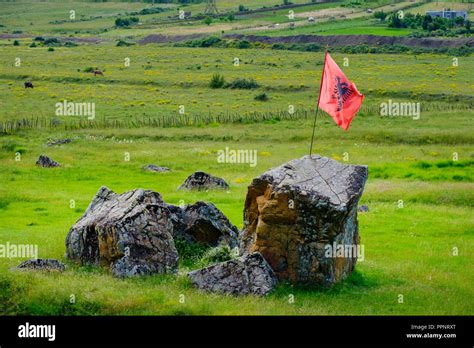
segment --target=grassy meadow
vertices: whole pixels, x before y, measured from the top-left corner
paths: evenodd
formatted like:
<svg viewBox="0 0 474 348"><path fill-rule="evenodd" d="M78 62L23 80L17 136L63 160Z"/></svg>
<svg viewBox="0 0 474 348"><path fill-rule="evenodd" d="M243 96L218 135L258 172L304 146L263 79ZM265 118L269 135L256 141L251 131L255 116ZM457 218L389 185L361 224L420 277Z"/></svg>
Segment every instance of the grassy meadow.
<svg viewBox="0 0 474 348"><path fill-rule="evenodd" d="M141 17L142 28L113 29L115 17L150 6L142 3L36 2L24 1L0 3L0 34L22 31L17 38L0 36L0 244L37 244L40 258L56 258L68 264L64 274L14 271L22 258L0 258L0 314L9 315L474 315L474 244L474 134L473 130L474 62L472 55L457 57L439 54L330 54L366 98L348 133L338 128L329 116L320 112L316 129L315 152L342 162L369 165L369 179L360 204L369 205L369 212L359 213L359 229L366 260L358 262L352 277L330 289L299 287L282 283L266 297L237 297L204 293L193 288L186 278L187 271L201 267L200 253L182 255L178 276L158 275L129 279L116 279L105 269L78 266L65 260L65 237L70 227L78 220L99 188L104 185L118 193L138 188L157 190L169 204L213 202L238 228L242 228L244 199L251 180L267 170L308 153L323 61L323 53L274 50L264 45L257 49L187 48L165 43L116 47L118 37L133 41L149 34L187 32L184 25L159 23L177 11L177 4L160 4L167 11ZM357 17L295 28L292 33L406 35L410 30L380 29L367 17ZM218 25L230 25L237 32L280 21L285 10L242 16L230 23L224 21L207 26L198 21L188 24L191 29L219 31ZM227 180L230 191L190 192L176 191L188 175L200 169ZM226 148L258 150L258 165L217 163L217 152ZM79 42L77 47L29 47L36 35L99 38L97 43ZM90 122L81 116L56 116L56 102L95 102L96 118ZM420 103L420 117L400 116L380 116L380 105L390 101ZM212 75L221 74L228 83L240 78L253 79L260 85L253 89L210 88ZM275 5L275 0L218 1L223 11L242 4L251 9ZM295 13L345 8L343 1L295 8ZM35 163L41 153L61 163L60 168L38 168ZM85 20L50 24L63 18L73 6ZM141 169L149 163L171 168L171 173L150 173ZM48 140L70 138L72 143L48 147ZM386 6L388 1L366 1L362 7ZM201 12L204 3L185 6L186 11ZM85 72L90 67L104 70L104 77ZM35 89L24 89L23 82L32 80ZM288 35L287 28L270 32ZM254 99L265 92L268 101Z"/></svg>

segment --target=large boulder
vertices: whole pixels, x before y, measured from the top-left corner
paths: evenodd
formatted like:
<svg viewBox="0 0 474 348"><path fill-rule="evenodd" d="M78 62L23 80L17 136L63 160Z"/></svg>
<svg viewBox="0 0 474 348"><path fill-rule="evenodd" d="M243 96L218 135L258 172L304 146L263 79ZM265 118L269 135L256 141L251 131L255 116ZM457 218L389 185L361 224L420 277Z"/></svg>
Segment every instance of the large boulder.
<svg viewBox="0 0 474 348"><path fill-rule="evenodd" d="M66 239L67 257L82 264L105 265L110 266L113 274L120 277L158 273L173 273L177 271L178 263L178 256L173 237L173 225L170 218L170 213L160 194L149 190L138 189L121 194L117 194L103 186L98 192L83 215L70 230Z"/></svg>
<svg viewBox="0 0 474 348"><path fill-rule="evenodd" d="M331 285L347 276L353 271L357 258L357 253L336 253L334 249L357 250L359 239L357 216L357 204L361 197L368 174L367 166L348 165L317 155L313 155L294 160L268 171L252 181L248 189L244 211L244 228L242 233L241 254L260 252L270 264L280 280L284 280L294 283Z"/></svg>
<svg viewBox="0 0 474 348"><path fill-rule="evenodd" d="M36 165L46 168L59 167L60 165L59 163L44 155L40 155L38 161L37 159Z"/></svg>
<svg viewBox="0 0 474 348"><path fill-rule="evenodd" d="M201 171L197 171L189 176L185 181L177 190L203 190L222 189L229 190L229 185L221 178L216 177Z"/></svg>
<svg viewBox="0 0 474 348"><path fill-rule="evenodd" d="M260 295L265 295L273 289L277 283L277 278L270 266L260 253L255 253L246 255L237 259L227 261L188 273L188 276L194 286L205 291L231 294L236 295L245 295L249 294Z"/></svg>
<svg viewBox="0 0 474 348"><path fill-rule="evenodd" d="M173 223L173 232L175 238L181 238L190 242L197 242L212 246L216 246L220 244L226 244L233 248L238 246L238 236L239 232L236 226L234 226L220 210L216 208L214 204L200 201L194 204L188 205L182 208L178 206L168 205L171 215L171 219Z"/></svg>

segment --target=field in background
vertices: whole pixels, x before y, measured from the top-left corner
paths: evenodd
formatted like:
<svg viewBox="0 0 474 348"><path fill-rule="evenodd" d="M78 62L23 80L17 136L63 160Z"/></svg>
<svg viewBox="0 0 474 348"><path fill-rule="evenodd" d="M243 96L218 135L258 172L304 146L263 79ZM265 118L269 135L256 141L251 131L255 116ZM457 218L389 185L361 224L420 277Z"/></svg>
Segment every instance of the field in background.
<svg viewBox="0 0 474 348"><path fill-rule="evenodd" d="M38 244L40 257L64 260L66 234L103 184L118 193L137 188L159 191L167 203L213 202L240 229L243 223L243 206L249 182L268 169L307 154L323 61L323 53L274 50L264 45L259 49L173 47L173 43L116 47L117 39L134 42L149 34L218 33L244 32L270 35L317 34L362 34L407 35L411 29L391 29L377 25L369 15L307 25L306 12L317 10L353 10L362 15L367 7L387 6L389 1L380 0L353 5L340 1L294 8L300 16L295 29L288 29L284 10L246 14L231 21L217 20L207 26L201 20L182 23L166 18L177 13L177 5L159 5L169 11L140 17L141 25L126 29L113 28L117 16L151 7L143 3L29 2L1 2L0 8L0 65L0 133L0 169L0 243ZM197 255L183 255L178 277L157 275L136 279L115 279L105 270L69 264L65 274L12 271L21 259L0 258L0 314L258 315L474 315L473 289L474 233L474 134L473 130L474 62L472 55L456 57L440 54L345 54L332 51L333 58L366 96L362 109L346 133L322 112L317 120L315 152L342 162L369 165L369 178L361 203L369 206L369 212L359 214L361 242L365 248L365 260L357 264L354 275L331 289L295 287L283 283L266 298L224 296L202 293L189 285L185 273L200 264ZM187 176L200 169L225 179L231 187L227 192L185 192L176 190ZM97 119L89 122L84 116L55 116L56 102L95 102ZM258 150L258 165L217 163L217 152L226 148ZM421 116L380 116L380 105L390 101L420 103ZM75 47L28 47L37 35L89 39ZM238 78L254 79L259 85L256 89L209 88L211 77L218 72L230 83ZM252 10L277 4L276 0L217 1L221 10L235 9L239 3ZM34 165L41 153L61 163L61 168L45 169ZM149 173L140 169L149 163L172 168L170 173ZM410 8L414 13L429 6L448 7L453 3L439 1ZM53 147L45 145L50 139L72 138L72 143ZM205 8L203 3L182 7L197 14ZM66 21L72 5L81 21ZM94 77L86 68L104 69L104 76ZM36 88L26 90L22 84L29 79ZM267 29L274 23L282 23L280 29ZM265 92L268 101L254 99ZM289 295L295 295L295 303L288 303ZM76 296L76 304L70 304L70 295Z"/></svg>
<svg viewBox="0 0 474 348"><path fill-rule="evenodd" d="M230 113L244 116L255 113L288 112L289 105L293 105L295 111L309 111L315 107L324 54L254 49L250 50L209 48L205 49L178 48L153 45L122 47L89 45L70 48L57 48L52 53L46 48L31 48L21 46L0 46L0 76L3 111L0 116L0 121L37 117L55 117L56 103L66 100L70 102L96 102L96 119L108 118L113 119L165 116L176 117L182 104L186 116ZM352 55L336 53L332 56L342 66L346 62L344 69L350 78L357 78L357 87L369 97L363 107L377 113L380 102L388 98L399 100L409 97L420 99L423 107L428 108L435 104L442 108L468 109L474 93L474 76L470 73L474 68L474 60L469 57L458 57L458 67L453 66L453 57L425 54L415 56L403 55ZM247 90L222 88L213 89L208 86L215 73L221 74L228 83L238 78L254 79L261 87ZM90 67L104 69L104 76L97 76L83 71ZM448 104L449 100L439 94L457 97L460 101L456 105ZM36 88L25 90L23 84L25 80L32 80ZM268 94L269 101L254 100L256 96L262 93ZM16 57L21 57L21 67L15 67ZM234 58L239 58L239 66L235 66ZM61 116L56 118L66 121L69 117ZM125 65L125 58L129 58L130 66Z"/></svg>

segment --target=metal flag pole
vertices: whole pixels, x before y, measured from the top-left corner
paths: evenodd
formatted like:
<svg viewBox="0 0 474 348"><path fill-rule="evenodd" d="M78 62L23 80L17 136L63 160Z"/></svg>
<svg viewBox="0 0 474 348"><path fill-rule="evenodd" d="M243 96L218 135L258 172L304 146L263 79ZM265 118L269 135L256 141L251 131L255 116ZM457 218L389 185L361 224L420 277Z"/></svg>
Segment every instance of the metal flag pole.
<svg viewBox="0 0 474 348"><path fill-rule="evenodd" d="M328 51L328 46L327 44L326 48L324 61L322 74L318 99L317 106L314 119L311 142L309 155L311 159L313 145L315 132L316 123L319 110L319 103L321 95L321 91L324 77L324 72L326 63L326 59Z"/></svg>

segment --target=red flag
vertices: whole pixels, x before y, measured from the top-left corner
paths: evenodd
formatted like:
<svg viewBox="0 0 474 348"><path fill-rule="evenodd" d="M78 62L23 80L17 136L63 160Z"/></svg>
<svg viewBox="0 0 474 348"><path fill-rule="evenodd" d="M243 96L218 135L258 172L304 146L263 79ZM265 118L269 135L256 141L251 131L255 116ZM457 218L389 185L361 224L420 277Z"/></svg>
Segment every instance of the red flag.
<svg viewBox="0 0 474 348"><path fill-rule="evenodd" d="M319 108L325 111L332 117L339 127L348 130L351 122L354 117L358 112L364 98L364 95L359 92L353 82L349 81L341 70L331 57L328 52L326 52L324 68L320 89L320 93L318 102Z"/></svg>

